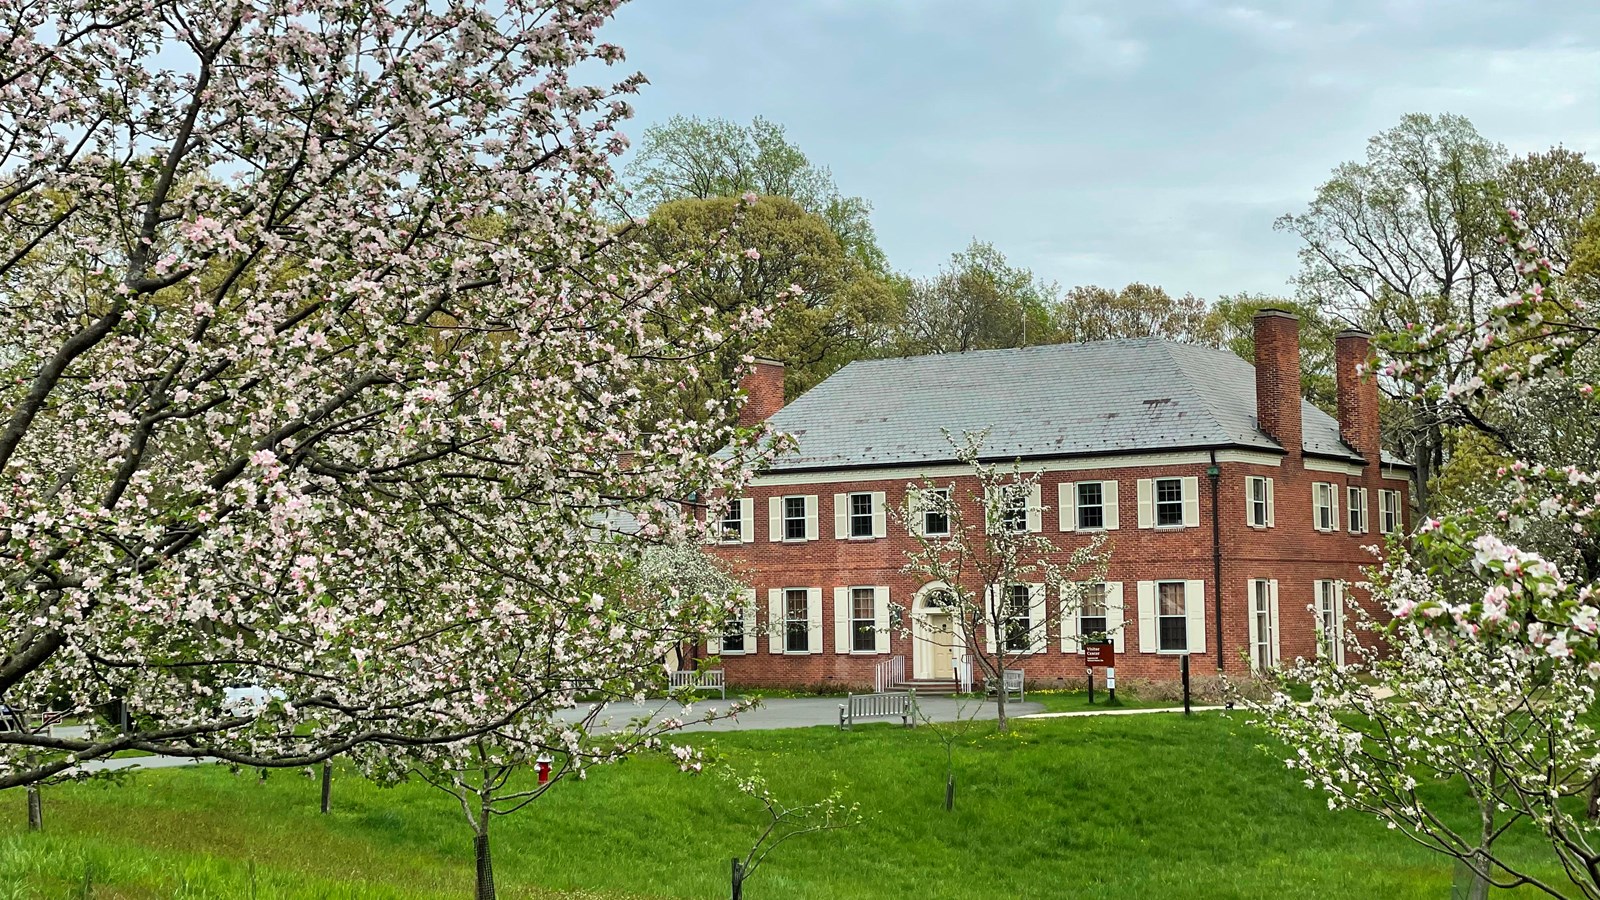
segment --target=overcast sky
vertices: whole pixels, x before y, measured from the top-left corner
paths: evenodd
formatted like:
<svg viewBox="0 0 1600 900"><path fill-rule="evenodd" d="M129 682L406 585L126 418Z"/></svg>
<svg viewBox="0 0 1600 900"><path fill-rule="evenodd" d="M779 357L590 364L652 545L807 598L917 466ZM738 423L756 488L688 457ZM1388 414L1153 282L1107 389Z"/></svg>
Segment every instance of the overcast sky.
<svg viewBox="0 0 1600 900"><path fill-rule="evenodd" d="M992 242L1012 260L1064 285L1147 282L1209 298L1243 290L1284 293L1296 267L1296 240L1271 228L1277 215L1299 210L1336 164L1363 156L1366 139L1412 112L1464 114L1488 137L1519 153L1561 144L1600 158L1600 2L1570 2L1309 2L1245 5L1174 0L1123 0L1118 3L967 0L633 0L602 35L626 48L630 64L650 77L629 136L673 115L777 120L814 162L830 166L842 191L869 199L881 243L895 268L924 276L975 237Z"/></svg>

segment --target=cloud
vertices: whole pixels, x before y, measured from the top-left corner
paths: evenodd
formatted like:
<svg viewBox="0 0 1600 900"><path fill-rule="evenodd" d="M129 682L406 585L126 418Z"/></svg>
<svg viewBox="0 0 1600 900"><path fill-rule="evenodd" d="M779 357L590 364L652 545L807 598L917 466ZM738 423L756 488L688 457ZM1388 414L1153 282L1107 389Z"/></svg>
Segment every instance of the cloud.
<svg viewBox="0 0 1600 900"><path fill-rule="evenodd" d="M1059 33L1066 39L1078 67L1086 70L1117 74L1135 71L1144 64L1148 49L1144 42L1128 34L1123 26L1098 13L1069 9L1059 16L1056 23Z"/></svg>

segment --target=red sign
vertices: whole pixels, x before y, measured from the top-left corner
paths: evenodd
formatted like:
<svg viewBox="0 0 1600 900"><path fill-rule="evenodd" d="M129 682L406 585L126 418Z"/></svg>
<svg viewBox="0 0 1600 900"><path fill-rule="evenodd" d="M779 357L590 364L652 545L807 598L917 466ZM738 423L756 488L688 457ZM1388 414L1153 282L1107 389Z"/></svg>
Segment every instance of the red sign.
<svg viewBox="0 0 1600 900"><path fill-rule="evenodd" d="M1091 668L1114 668L1115 664L1114 653L1114 644L1109 643L1091 643L1085 645L1085 653L1087 666Z"/></svg>

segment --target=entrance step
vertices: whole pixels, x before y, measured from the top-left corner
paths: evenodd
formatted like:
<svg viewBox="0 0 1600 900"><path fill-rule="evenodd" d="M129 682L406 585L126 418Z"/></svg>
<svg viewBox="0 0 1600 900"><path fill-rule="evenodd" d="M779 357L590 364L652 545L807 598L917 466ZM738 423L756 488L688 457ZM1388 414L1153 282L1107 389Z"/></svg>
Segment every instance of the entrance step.
<svg viewBox="0 0 1600 900"><path fill-rule="evenodd" d="M914 680L902 682L893 685L891 690L900 690L913 689L920 695L945 695L958 693L959 684L953 680Z"/></svg>

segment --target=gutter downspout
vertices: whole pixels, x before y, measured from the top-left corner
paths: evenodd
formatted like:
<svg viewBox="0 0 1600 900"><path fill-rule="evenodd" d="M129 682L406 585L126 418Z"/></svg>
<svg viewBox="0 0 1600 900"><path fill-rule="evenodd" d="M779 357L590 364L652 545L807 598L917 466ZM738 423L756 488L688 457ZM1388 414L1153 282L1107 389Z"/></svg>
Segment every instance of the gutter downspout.
<svg viewBox="0 0 1600 900"><path fill-rule="evenodd" d="M1222 564L1220 546L1220 526L1219 522L1220 492L1219 488L1220 472L1214 448L1210 452L1210 465L1207 471L1210 481L1212 496L1213 580L1214 613L1217 669L1219 673L1223 673L1225 656L1223 643L1222 592Z"/></svg>

